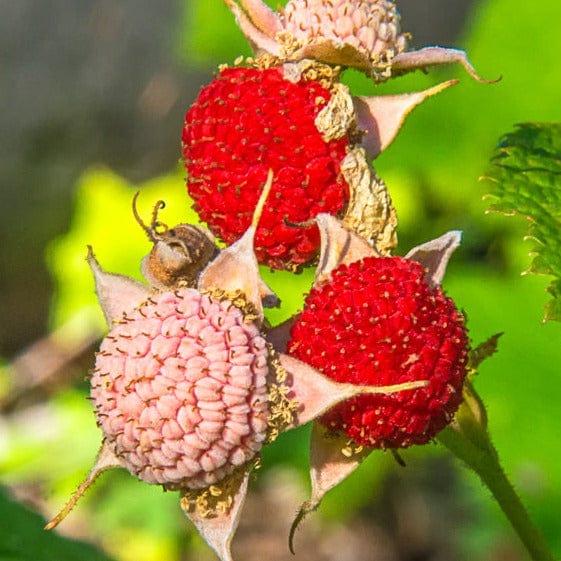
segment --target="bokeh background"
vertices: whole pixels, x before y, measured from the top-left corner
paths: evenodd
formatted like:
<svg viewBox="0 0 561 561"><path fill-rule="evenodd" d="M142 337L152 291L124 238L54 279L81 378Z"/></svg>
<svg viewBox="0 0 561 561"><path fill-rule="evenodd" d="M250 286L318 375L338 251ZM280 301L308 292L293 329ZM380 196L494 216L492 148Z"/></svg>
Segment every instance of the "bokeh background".
<svg viewBox="0 0 561 561"><path fill-rule="evenodd" d="M124 471L105 474L61 527L60 534L42 532L42 523L63 504L90 467L101 439L87 401L86 375L104 328L84 258L86 244L92 244L105 268L138 277L139 261L150 247L129 211L132 194L140 189L140 210L147 215L158 197L169 203L161 218L170 223L195 220L185 193L180 157L180 138L184 112L219 65L249 52L222 0L41 0L0 1L0 417L0 561L34 560L205 561L214 557L180 513L177 496L137 482ZM460 77L461 83L416 109L392 146L374 164L390 188L400 219L400 253L450 229L463 229L464 241L449 269L444 288L468 314L471 337L477 343L501 331L500 352L483 364L476 384L488 407L491 432L506 469L555 554L561 557L561 437L558 429L561 394L561 325L541 323L548 279L519 275L530 264L523 220L485 214L486 181L479 181L500 136L522 121L561 121L560 1L544 0L537 4L521 0L399 0L403 28L412 33L414 46L436 44L465 48L479 73L488 78L504 77L500 83L486 86L471 80L459 66L411 74L376 88L358 73L346 72L345 79L356 94L417 91L444 79ZM305 522L296 538L297 558L313 561L351 561L524 560L528 558L488 492L439 445L404 451L405 469L397 465L390 454L376 453L346 482L328 495L317 514ZM263 454L263 466L253 482L233 551L241 559L289 560L286 538L290 521L307 492L307 429L286 434ZM275 322L297 310L312 280L308 273L295 277L263 271L268 281L280 293L284 307L269 317Z"/></svg>

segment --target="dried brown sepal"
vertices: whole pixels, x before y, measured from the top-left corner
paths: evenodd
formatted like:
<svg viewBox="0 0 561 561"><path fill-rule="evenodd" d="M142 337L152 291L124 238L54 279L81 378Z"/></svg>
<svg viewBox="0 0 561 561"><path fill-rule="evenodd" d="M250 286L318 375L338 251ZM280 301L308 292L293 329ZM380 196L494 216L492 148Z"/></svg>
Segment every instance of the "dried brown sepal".
<svg viewBox="0 0 561 561"><path fill-rule="evenodd" d="M232 561L230 546L234 534L238 525L243 505L247 492L249 477L252 466L242 466L242 468L230 476L216 484L199 491L187 490L182 493L180 504L183 511L195 526L200 534L207 543L216 553L221 561Z"/></svg>
<svg viewBox="0 0 561 561"><path fill-rule="evenodd" d="M104 441L100 449L96 458L95 463L85 480L81 483L71 498L61 511L52 519L48 522L44 528L46 530L50 530L56 527L69 513L83 494L94 482L100 474L108 469L122 467L119 460Z"/></svg>
<svg viewBox="0 0 561 561"><path fill-rule="evenodd" d="M388 255L397 245L397 216L385 183L378 177L367 160L364 148L354 148L347 155L341 165L341 171L350 188L351 196L347 209L343 218L343 224L371 243L381 255Z"/></svg>
<svg viewBox="0 0 561 561"><path fill-rule="evenodd" d="M331 96L328 102L316 116L315 123L325 142L341 138L348 135L353 134L357 127L357 121L353 99L350 94L348 89L344 84L336 83L331 89Z"/></svg>
<svg viewBox="0 0 561 561"><path fill-rule="evenodd" d="M180 224L160 235L149 255L144 258L141 266L143 275L152 286L161 290L169 290L181 287L196 287L199 275L206 265L216 257L219 251L210 232L201 227L187 224Z"/></svg>
<svg viewBox="0 0 561 561"><path fill-rule="evenodd" d="M154 245L149 255L143 259L141 267L143 275L152 287L162 290L171 290L181 287L195 287L200 273L209 262L217 256L219 250L215 243L215 239L211 232L200 226L185 224L180 224L171 229L157 218L159 211L165 207L164 201L158 201L154 206L150 225L145 224L138 212L136 205L139 193L138 191L133 198L132 208L135 218Z"/></svg>

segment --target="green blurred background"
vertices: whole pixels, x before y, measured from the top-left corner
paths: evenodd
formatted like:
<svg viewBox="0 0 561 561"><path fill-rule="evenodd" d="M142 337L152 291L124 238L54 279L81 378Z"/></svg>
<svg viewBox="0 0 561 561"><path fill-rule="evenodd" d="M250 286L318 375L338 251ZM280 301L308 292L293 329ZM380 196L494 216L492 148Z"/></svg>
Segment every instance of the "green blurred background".
<svg viewBox="0 0 561 561"><path fill-rule="evenodd" d="M59 529L68 539L41 531L41 518L55 514L91 466L100 438L87 401L86 374L104 327L85 260L85 246L91 243L105 268L139 278L139 261L150 247L129 209L133 193L140 189L139 211L146 217L157 198L168 201L161 218L170 224L196 220L185 194L179 143L184 112L219 64L250 52L221 0L188 0L168 3L47 0L39 11L30 0L0 5L0 55L5 69L0 96L6 110L0 119L1 245L0 424L0 560L115 559L125 561L174 561L214 559L179 511L177 496L139 483L124 472L106 473ZM555 554L561 557L561 440L557 423L561 398L561 326L541 323L548 279L519 275L530 264L523 220L485 214L486 181L479 181L498 138L521 121L561 121L560 0L488 0L459 2L410 0L399 3L405 29L413 32L415 46L439 43L466 49L479 74L488 78L504 77L498 84L485 85L472 81L459 66L408 75L376 88L358 73L346 72L345 80L356 94L415 91L455 76L461 83L414 110L394 143L374 164L388 185L400 218L400 253L450 229L463 229L463 243L449 267L444 288L468 314L470 333L475 343L504 330L499 353L484 364L475 385L488 406L491 433L508 473ZM328 495L316 516L306 521L295 542L299 559L316 560L525 560L526 555L487 491L442 448L435 445L404 451L405 469L396 465L390 454L375 453L348 481ZM285 538L291 518L306 494L308 428L286 434L264 453L233 548L239 559L290 559ZM275 323L297 310L312 276L262 272L284 304L269 317Z"/></svg>

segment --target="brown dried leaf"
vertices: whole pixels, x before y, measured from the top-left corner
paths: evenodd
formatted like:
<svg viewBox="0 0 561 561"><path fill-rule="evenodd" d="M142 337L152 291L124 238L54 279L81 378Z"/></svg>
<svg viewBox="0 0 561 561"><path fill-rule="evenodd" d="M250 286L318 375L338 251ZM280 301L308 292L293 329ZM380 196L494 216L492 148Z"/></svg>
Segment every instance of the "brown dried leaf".
<svg viewBox="0 0 561 561"><path fill-rule="evenodd" d="M381 255L388 255L397 245L397 216L385 183L376 174L368 162L363 148L353 148L341 163L341 171L351 190L351 197L343 220L343 224L370 242Z"/></svg>
<svg viewBox="0 0 561 561"><path fill-rule="evenodd" d="M349 134L349 132L355 129L357 125L355 107L351 96L348 89L345 85L338 83L334 83L331 89L331 96L327 104L321 110L316 117L315 124L318 130L322 135L325 142L341 138Z"/></svg>

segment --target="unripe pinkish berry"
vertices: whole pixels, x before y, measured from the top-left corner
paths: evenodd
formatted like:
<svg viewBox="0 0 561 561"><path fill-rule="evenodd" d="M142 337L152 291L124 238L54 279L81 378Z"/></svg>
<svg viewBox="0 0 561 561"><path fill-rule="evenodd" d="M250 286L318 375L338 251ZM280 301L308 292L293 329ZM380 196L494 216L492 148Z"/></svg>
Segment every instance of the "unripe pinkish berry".
<svg viewBox="0 0 561 561"><path fill-rule="evenodd" d="M271 55L281 62L310 59L335 65L358 68L378 82L408 71L435 65L459 62L474 79L485 82L477 74L461 50L439 47L429 47L418 50L406 51L409 35L400 31L400 17L394 2L390 0L289 0L284 10L274 11L261 0L224 0L235 16L239 26L258 55L264 54Z"/></svg>
<svg viewBox="0 0 561 561"><path fill-rule="evenodd" d="M245 322L243 313L228 300L220 300L192 289L179 289L174 292L156 294L115 323L101 345L91 383L91 393L98 423L110 448L128 470L148 483L163 485L167 489L204 488L219 481L255 456L267 437L268 395L266 378L269 368L266 343L255 323Z"/></svg>
<svg viewBox="0 0 561 561"><path fill-rule="evenodd" d="M357 53L357 61L360 56L382 69L384 64L388 64L395 55L405 50L407 46L408 36L400 32L400 17L393 2L386 0L338 0L327 2L320 0L289 0L282 15L285 30L299 43L303 45L308 44L309 55L316 53L327 62L338 64L347 62L345 58L351 50Z"/></svg>

